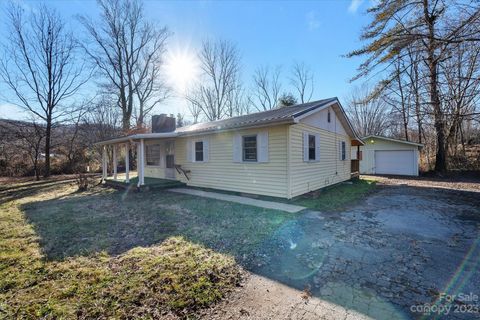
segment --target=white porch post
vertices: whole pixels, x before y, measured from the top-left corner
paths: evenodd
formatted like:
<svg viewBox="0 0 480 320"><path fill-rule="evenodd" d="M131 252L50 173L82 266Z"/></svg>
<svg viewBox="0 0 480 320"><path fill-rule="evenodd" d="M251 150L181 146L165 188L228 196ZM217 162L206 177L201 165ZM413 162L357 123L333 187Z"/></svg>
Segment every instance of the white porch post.
<svg viewBox="0 0 480 320"><path fill-rule="evenodd" d="M116 151L117 147L114 143L113 148L113 174L114 180L117 180L117 155Z"/></svg>
<svg viewBox="0 0 480 320"><path fill-rule="evenodd" d="M125 145L125 153L126 153L125 157L126 175L126 180L125 178L126 183L129 183L129 144L128 141Z"/></svg>
<svg viewBox="0 0 480 320"><path fill-rule="evenodd" d="M102 158L102 182L104 182L107 177L107 152L105 144L103 147Z"/></svg>
<svg viewBox="0 0 480 320"><path fill-rule="evenodd" d="M138 186L140 186L144 185L144 140L140 138L140 143L137 147L137 160L138 180Z"/></svg>

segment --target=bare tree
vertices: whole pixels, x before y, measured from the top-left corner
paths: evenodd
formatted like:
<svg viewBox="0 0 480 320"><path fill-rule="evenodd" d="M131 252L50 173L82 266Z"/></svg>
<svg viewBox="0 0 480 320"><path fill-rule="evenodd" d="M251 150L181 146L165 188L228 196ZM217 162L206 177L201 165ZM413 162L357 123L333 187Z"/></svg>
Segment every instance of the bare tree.
<svg viewBox="0 0 480 320"><path fill-rule="evenodd" d="M122 119L118 108L114 108L114 101L108 95L103 95L98 98L98 100L92 103L92 107L88 109L88 111L83 118L83 124L88 127L88 131L90 134L86 139L90 145L93 145L95 142L112 138L119 134Z"/></svg>
<svg viewBox="0 0 480 320"><path fill-rule="evenodd" d="M34 120L31 122L15 122L14 129L13 127L14 144L17 150L21 150L25 152L31 163L36 181L40 180L40 171L39 162L44 141L45 135L45 128Z"/></svg>
<svg viewBox="0 0 480 320"><path fill-rule="evenodd" d="M350 97L347 101L347 112L352 123L356 131L360 136L377 135L386 135L390 125L389 112L387 105L382 98L378 98L374 99L370 98L370 90L365 86L356 89L352 92Z"/></svg>
<svg viewBox="0 0 480 320"><path fill-rule="evenodd" d="M314 85L313 84L313 73L309 67L303 63L295 62L292 68L290 80L291 84L295 89L297 91L300 103L305 103L310 101L312 97Z"/></svg>
<svg viewBox="0 0 480 320"><path fill-rule="evenodd" d="M256 110L260 111L264 111L276 108L279 99L281 94L282 86L280 79L281 71L281 67L277 67L272 70L267 66L263 66L258 68L255 72L253 76L253 85L251 98L251 103Z"/></svg>
<svg viewBox="0 0 480 320"><path fill-rule="evenodd" d="M44 176L48 177L50 173L50 161L52 128L55 122L62 120L67 112L66 107L70 98L72 98L87 80L83 72L83 62L76 57L77 43L70 31L66 29L65 23L56 11L44 6L31 12L29 17L25 17L24 11L20 7L12 5L7 12L10 29L4 57L1 61L0 70L1 79L5 82L11 93L6 100L10 103L21 107L29 112L35 119L44 123L45 129L45 163Z"/></svg>
<svg viewBox="0 0 480 320"><path fill-rule="evenodd" d="M107 95L103 95L98 98L98 100L93 103L91 108L88 108L88 111L83 118L82 129L82 139L89 147L93 147L95 142L109 139L119 135L123 131L121 127L122 123L122 116L119 109L115 107L115 101ZM98 147L94 147L95 152L94 157L96 157L97 163L101 163L102 147L96 146ZM109 159L112 159L111 152L113 151L109 147L106 152L109 152Z"/></svg>
<svg viewBox="0 0 480 320"><path fill-rule="evenodd" d="M391 108L391 110L399 116L401 123L401 130L406 141L409 141L409 126L411 106L411 100L412 96L410 92L410 83L404 79L405 75L402 71L405 67L405 61L400 58L394 61L394 71L396 74L394 81L390 82L388 86L386 86L384 94L382 98Z"/></svg>
<svg viewBox="0 0 480 320"><path fill-rule="evenodd" d="M228 117L238 116L250 113L250 103L249 98L246 94L244 89L239 84L236 90L234 90L227 100L226 107L226 112Z"/></svg>
<svg viewBox="0 0 480 320"><path fill-rule="evenodd" d="M161 77L161 70L162 58L165 48L165 43L169 33L165 27L160 28L146 21L143 7L138 0L98 0L101 11L101 21L94 21L85 16L78 18L87 31L90 41L84 45L85 50L106 80L103 84L106 90L115 96L122 115L122 127L124 132L129 131L131 124L131 118L137 103L138 105L138 113L137 124L143 125L145 117L153 107L166 98L167 89Z"/></svg>
<svg viewBox="0 0 480 320"><path fill-rule="evenodd" d="M239 82L240 68L240 55L235 45L226 41L220 40L218 41L204 41L199 56L201 67L203 73L200 81L186 97L191 106L190 110L201 110L201 113L210 121L218 120L231 115L230 111L236 108L233 104L238 101L235 97L241 89Z"/></svg>
<svg viewBox="0 0 480 320"><path fill-rule="evenodd" d="M92 113L92 106L95 98L91 98L83 101L74 107L76 111L71 113L66 124L58 127L56 131L57 141L58 139L55 149L57 153L64 156L66 160L62 169L64 173L76 173L84 168L80 168L79 165L84 165L86 151L90 146L88 137L90 129L84 126L84 121L87 116Z"/></svg>
<svg viewBox="0 0 480 320"><path fill-rule="evenodd" d="M192 115L193 120L193 124L194 124L198 123L200 115L201 115L202 111L202 109L197 101L191 97L188 102L188 107L191 117Z"/></svg>
<svg viewBox="0 0 480 320"><path fill-rule="evenodd" d="M136 92L138 103L138 108L137 127L143 127L146 116L151 112L153 108L168 98L171 90L167 85L163 76L161 68L164 62L163 57L165 50L166 41L169 34L165 28L157 30L153 28L150 35L152 39L151 42L142 48L137 70L134 74L134 80L137 85Z"/></svg>
<svg viewBox="0 0 480 320"><path fill-rule="evenodd" d="M428 80L428 102L434 125L436 138L435 170L440 172L447 171L446 129L445 120L448 112L444 109L440 96L440 90L439 65L450 58L451 50L461 43L478 43L480 39L480 6L477 0L471 2L439 0L405 0L401 2L394 0L382 0L376 2L368 11L373 17L373 21L369 23L360 38L368 42L365 46L348 54L349 57L367 55L365 62L360 65L358 75L353 79L358 79L370 74L375 70L387 71L387 75L375 91L380 92L386 85L395 79L396 73L391 71L392 62L399 56L408 55L407 48L413 48L419 52L420 61L424 63Z"/></svg>
<svg viewBox="0 0 480 320"><path fill-rule="evenodd" d="M414 121L416 121L418 142L422 144L424 133L423 127L425 120L425 100L424 98L425 94L421 89L427 87L423 77L423 73L421 68L420 51L413 48L410 45L407 49L407 54L405 58L409 61L407 64L409 67L404 70L407 75L410 89L410 93L413 97L413 107Z"/></svg>
<svg viewBox="0 0 480 320"><path fill-rule="evenodd" d="M450 147L452 153L456 154L457 150L457 143L459 140L464 150L465 148L465 141L463 129L464 123L473 119L480 100L480 48L476 45L468 43L464 43L458 45L452 53L451 58L440 63L441 94L440 92L441 99L444 103L447 116L445 120L447 151Z"/></svg>

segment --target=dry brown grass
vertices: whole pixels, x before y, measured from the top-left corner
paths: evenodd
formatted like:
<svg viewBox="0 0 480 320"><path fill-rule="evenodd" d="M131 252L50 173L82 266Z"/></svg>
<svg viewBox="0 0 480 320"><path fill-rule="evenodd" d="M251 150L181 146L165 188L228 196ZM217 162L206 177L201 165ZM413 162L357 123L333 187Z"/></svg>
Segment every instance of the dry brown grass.
<svg viewBox="0 0 480 320"><path fill-rule="evenodd" d="M161 318L173 315L182 316L190 314L199 308L209 305L220 299L240 281L241 271L232 257L218 253L178 236L168 236L161 242L148 247L136 247L117 255L111 255L104 252L91 253L84 256L75 255L59 260L46 259L37 230L28 221L23 210L32 203L44 203L54 199L58 201L84 199L99 193L106 198L106 207L108 209L109 195L115 191L100 189L91 190L88 194L76 192L75 184L64 185L48 184L40 190L19 189L16 200L6 201L0 206L0 286L0 318L23 318L28 319L47 318L114 319L139 318ZM49 210L48 206L41 210ZM89 205L84 203L80 207Z"/></svg>

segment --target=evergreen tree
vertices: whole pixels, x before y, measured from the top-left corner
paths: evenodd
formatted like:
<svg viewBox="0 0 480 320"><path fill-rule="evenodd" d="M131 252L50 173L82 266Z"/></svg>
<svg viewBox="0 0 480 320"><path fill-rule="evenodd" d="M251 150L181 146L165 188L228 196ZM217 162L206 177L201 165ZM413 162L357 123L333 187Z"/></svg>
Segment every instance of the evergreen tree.
<svg viewBox="0 0 480 320"><path fill-rule="evenodd" d="M297 104L297 99L290 93L283 93L280 97L278 101L278 107L284 107L291 106Z"/></svg>

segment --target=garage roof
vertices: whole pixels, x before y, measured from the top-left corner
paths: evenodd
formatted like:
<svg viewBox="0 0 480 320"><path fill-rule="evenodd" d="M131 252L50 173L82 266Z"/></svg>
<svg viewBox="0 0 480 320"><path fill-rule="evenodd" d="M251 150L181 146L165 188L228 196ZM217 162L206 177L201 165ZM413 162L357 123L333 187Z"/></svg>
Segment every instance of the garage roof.
<svg viewBox="0 0 480 320"><path fill-rule="evenodd" d="M369 135L364 137L361 139L365 141L371 138L374 138L383 140L390 141L398 143L402 143L404 144L416 146L420 148L424 147L423 146L423 144L397 139L382 136L374 135Z"/></svg>

